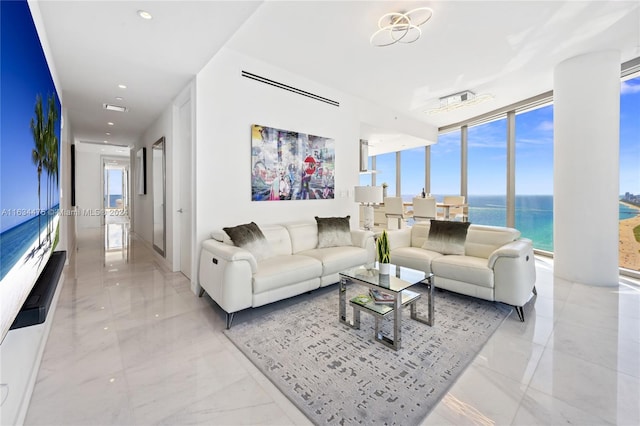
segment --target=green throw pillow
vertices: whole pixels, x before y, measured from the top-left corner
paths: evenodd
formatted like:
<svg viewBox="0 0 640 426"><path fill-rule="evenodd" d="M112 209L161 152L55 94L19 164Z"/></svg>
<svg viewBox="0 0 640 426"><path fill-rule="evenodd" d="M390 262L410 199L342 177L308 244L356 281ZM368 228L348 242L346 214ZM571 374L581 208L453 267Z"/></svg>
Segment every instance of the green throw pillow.
<svg viewBox="0 0 640 426"><path fill-rule="evenodd" d="M251 252L257 261L270 257L271 257L271 249L270 245L262 232L255 222L252 222L248 224L244 224L233 227L227 227L223 228L235 246L243 248Z"/></svg>
<svg viewBox="0 0 640 426"><path fill-rule="evenodd" d="M427 241L423 244L422 248L432 251L438 252L442 254L461 255L465 255L465 245L467 232L470 222L465 222L443 221L433 219L432 218Z"/></svg>
<svg viewBox="0 0 640 426"><path fill-rule="evenodd" d="M318 244L317 248L321 248L345 246L353 246L351 237L350 224L349 225L350 216L342 217L333 217L321 218L316 216L315 218L317 223L318 233Z"/></svg>

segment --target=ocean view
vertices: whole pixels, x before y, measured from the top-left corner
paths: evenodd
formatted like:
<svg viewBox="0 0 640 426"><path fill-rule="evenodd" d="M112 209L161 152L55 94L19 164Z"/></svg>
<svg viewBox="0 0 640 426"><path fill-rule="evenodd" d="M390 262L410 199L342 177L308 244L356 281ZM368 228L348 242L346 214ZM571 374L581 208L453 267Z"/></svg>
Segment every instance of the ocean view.
<svg viewBox="0 0 640 426"><path fill-rule="evenodd" d="M0 258L3 260L0 263L0 280L4 278L5 276L29 248L38 238L38 216L34 216L18 225L5 231L0 234ZM40 215L40 231L46 229L47 223L47 215ZM48 211L51 219L58 209L58 204Z"/></svg>
<svg viewBox="0 0 640 426"><path fill-rule="evenodd" d="M521 231L522 236L533 240L534 248L553 252L553 195L526 195L524 196L516 196L516 228ZM468 202L469 206L469 222L477 224L506 226L506 196L494 196L484 195L482 196L469 196ZM621 203L619 207L619 219L623 220L637 216L639 211ZM411 201L413 196L403 195L404 201ZM442 200L443 196L435 194L438 201Z"/></svg>

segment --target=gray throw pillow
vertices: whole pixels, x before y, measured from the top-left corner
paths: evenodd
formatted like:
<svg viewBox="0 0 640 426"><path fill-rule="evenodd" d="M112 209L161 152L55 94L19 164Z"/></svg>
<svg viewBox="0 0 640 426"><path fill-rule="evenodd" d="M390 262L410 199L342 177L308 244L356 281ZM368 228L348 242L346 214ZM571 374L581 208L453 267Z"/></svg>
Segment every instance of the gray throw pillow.
<svg viewBox="0 0 640 426"><path fill-rule="evenodd" d="M227 227L223 228L235 246L243 248L251 252L258 262L259 261L272 256L271 248L269 243L260 229L254 221L248 224L244 224L233 227Z"/></svg>
<svg viewBox="0 0 640 426"><path fill-rule="evenodd" d="M353 245L351 237L350 224L349 225L350 216L342 217L333 217L321 218L316 216L315 218L317 223L318 233L318 244L317 248L321 248L347 246Z"/></svg>
<svg viewBox="0 0 640 426"><path fill-rule="evenodd" d="M432 219L431 222L428 238L422 246L423 249L434 251L442 254L465 255L465 245L467 232L470 222L441 221Z"/></svg>

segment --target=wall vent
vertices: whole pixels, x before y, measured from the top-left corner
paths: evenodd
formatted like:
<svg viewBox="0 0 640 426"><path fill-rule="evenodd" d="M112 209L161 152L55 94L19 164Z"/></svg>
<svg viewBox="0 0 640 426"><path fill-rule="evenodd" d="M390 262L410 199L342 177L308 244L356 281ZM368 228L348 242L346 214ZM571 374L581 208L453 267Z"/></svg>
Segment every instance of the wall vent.
<svg viewBox="0 0 640 426"><path fill-rule="evenodd" d="M279 88L316 100L338 107L340 106L339 102L290 86L255 74L250 73L246 71L242 71L242 76L250 79L270 85Z"/></svg>

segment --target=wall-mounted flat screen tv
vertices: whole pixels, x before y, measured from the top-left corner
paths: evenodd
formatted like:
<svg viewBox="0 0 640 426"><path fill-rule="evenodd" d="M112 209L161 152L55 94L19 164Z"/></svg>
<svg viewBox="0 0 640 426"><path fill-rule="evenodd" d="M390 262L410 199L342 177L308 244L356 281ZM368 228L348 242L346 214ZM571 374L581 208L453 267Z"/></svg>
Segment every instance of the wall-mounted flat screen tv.
<svg viewBox="0 0 640 426"><path fill-rule="evenodd" d="M26 1L1 1L0 6L0 66L1 70L0 91L0 213L0 339L3 340L13 321L22 306L55 247L58 239L61 104L28 5Z"/></svg>

